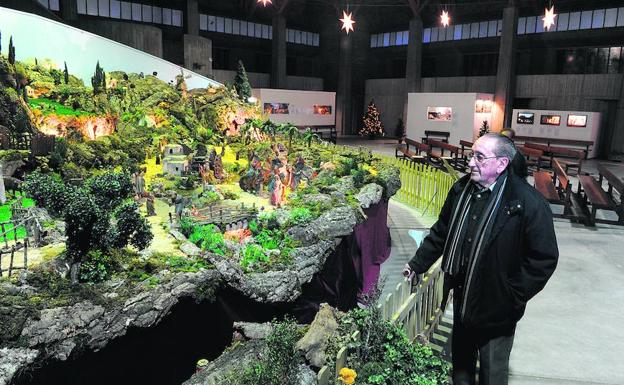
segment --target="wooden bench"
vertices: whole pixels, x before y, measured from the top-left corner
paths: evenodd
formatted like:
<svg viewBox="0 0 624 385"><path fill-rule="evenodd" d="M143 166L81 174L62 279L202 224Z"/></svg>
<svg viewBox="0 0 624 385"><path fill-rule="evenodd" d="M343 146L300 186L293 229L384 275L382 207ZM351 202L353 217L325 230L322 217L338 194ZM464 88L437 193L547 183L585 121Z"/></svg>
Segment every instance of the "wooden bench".
<svg viewBox="0 0 624 385"><path fill-rule="evenodd" d="M431 136L432 137L437 138L444 142L448 143L449 135L450 137L450 132L443 131L439 131L425 130L424 133L425 136L421 138L423 144L429 144L428 142Z"/></svg>
<svg viewBox="0 0 624 385"><path fill-rule="evenodd" d="M594 141L569 139L553 138L531 137L529 136L515 136L513 141L520 142L530 142L545 143L548 147L552 144L559 144L563 145L581 147L584 152L584 159L586 159L590 149L590 147L594 145Z"/></svg>
<svg viewBox="0 0 624 385"><path fill-rule="evenodd" d="M571 213L571 194L572 190L570 181L566 173L557 160L553 159L553 174L546 171L536 171L533 173L534 181L534 186L549 203L563 205L564 209L563 214L553 214L553 216L560 217L568 217Z"/></svg>
<svg viewBox="0 0 624 385"><path fill-rule="evenodd" d="M459 143L460 145L460 152L459 154L461 163L463 164L464 168L468 167L469 160L469 156L473 155L472 154L472 147L474 143L469 141L462 140L461 139Z"/></svg>
<svg viewBox="0 0 624 385"><path fill-rule="evenodd" d="M624 210L622 204L622 195L624 192L624 182L603 164L599 163L598 166L599 176L598 180L589 175L578 175L579 181L578 192L585 204L589 203L591 206L591 210L588 221L588 224L592 226L597 222L613 224L624 225ZM596 213L598 209L615 211L618 216L618 220L614 220L596 219ZM620 195L620 203L616 202L613 192L614 189L618 191ZM608 190L605 192L602 187L603 178L608 184Z"/></svg>
<svg viewBox="0 0 624 385"><path fill-rule="evenodd" d="M408 138L404 138L405 146L401 145L397 146L395 150L395 157L400 158L406 159L417 162L424 163L429 162L429 158L430 146L413 140Z"/></svg>
<svg viewBox="0 0 624 385"><path fill-rule="evenodd" d="M439 167L443 167L443 159L447 161L454 169L463 171L466 168L461 164L459 156L459 147L450 144L439 140L429 139L428 144L431 149L429 153L430 160L435 166ZM439 148L440 152L433 151L433 148ZM444 155L447 150L449 155Z"/></svg>
<svg viewBox="0 0 624 385"><path fill-rule="evenodd" d="M582 166L583 162L586 158L586 154L583 150L573 149L563 147L555 146L550 146L550 153L552 157L557 157L560 164L564 165L566 173L571 168L576 168L578 176L582 173Z"/></svg>
<svg viewBox="0 0 624 385"><path fill-rule="evenodd" d="M536 171L540 171L542 162L544 157L542 150L522 146L518 146L517 149L526 159L526 164L532 174L534 168Z"/></svg>

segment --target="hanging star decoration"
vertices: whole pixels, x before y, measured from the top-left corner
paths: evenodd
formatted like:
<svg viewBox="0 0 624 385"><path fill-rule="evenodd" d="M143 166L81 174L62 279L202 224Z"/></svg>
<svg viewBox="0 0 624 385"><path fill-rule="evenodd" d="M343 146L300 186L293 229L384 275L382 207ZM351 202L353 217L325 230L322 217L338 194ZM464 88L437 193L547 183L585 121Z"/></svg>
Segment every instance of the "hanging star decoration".
<svg viewBox="0 0 624 385"><path fill-rule="evenodd" d="M555 23L555 17L558 15L554 13L554 4L550 9L546 8L544 17L542 18L544 27L545 30L549 30Z"/></svg>
<svg viewBox="0 0 624 385"><path fill-rule="evenodd" d="M352 13L347 14L347 12L343 10L343 18L339 19L343 24L342 25L341 29L346 31L347 35L350 31L354 31L354 27L352 26L356 23L355 22L352 18Z"/></svg>
<svg viewBox="0 0 624 385"><path fill-rule="evenodd" d="M447 11L443 11L441 15L440 16L441 23L443 27L448 27L450 23L450 17Z"/></svg>
<svg viewBox="0 0 624 385"><path fill-rule="evenodd" d="M258 5L259 4L262 4L265 8L268 4L272 4L272 0L257 0Z"/></svg>

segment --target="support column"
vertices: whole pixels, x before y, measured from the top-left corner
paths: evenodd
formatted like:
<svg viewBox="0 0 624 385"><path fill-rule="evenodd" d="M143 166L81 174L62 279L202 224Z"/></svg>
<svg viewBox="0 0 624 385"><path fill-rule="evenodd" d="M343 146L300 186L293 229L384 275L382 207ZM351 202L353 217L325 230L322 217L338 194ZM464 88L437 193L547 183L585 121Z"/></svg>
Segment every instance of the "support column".
<svg viewBox="0 0 624 385"><path fill-rule="evenodd" d="M60 3L61 18L65 21L73 21L77 20L78 16L77 9L77 4L76 0L61 0Z"/></svg>
<svg viewBox="0 0 624 385"><path fill-rule="evenodd" d="M199 11L198 0L186 0L186 6L184 10L185 30L187 35L199 36L200 26L200 16Z"/></svg>
<svg viewBox="0 0 624 385"><path fill-rule="evenodd" d="M409 25L409 34L407 51L406 74L406 93L415 92L421 92L422 62L422 52L423 22L419 14L411 18Z"/></svg>
<svg viewBox="0 0 624 385"><path fill-rule="evenodd" d="M273 16L272 23L272 62L270 82L271 88L278 89L283 89L287 88L286 50L286 19L282 13L278 13Z"/></svg>
<svg viewBox="0 0 624 385"><path fill-rule="evenodd" d="M352 124L351 114L352 108L352 51L353 39L352 34L341 33L340 40L340 55L338 71L338 84L336 96L336 130L339 135L349 135L354 134Z"/></svg>
<svg viewBox="0 0 624 385"><path fill-rule="evenodd" d="M515 88L516 78L515 67L518 15L518 10L513 0L509 0L509 5L503 10L502 34L501 32L495 91L494 102L494 107L492 111L492 121L490 125L493 132L499 132L505 127L511 127L512 110Z"/></svg>

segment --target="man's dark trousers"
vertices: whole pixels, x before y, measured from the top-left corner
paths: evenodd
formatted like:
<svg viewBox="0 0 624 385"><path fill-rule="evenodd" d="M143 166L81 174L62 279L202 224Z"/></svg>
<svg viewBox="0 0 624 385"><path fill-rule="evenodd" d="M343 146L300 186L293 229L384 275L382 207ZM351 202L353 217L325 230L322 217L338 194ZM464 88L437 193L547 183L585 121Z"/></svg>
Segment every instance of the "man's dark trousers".
<svg viewBox="0 0 624 385"><path fill-rule="evenodd" d="M515 330L515 326L502 330L485 330L465 327L461 321L460 309L461 291L454 289L453 307L454 315L453 320L452 343L453 385L475 385L476 362L478 355L480 360L479 385L508 385L508 372L510 352L512 348Z"/></svg>

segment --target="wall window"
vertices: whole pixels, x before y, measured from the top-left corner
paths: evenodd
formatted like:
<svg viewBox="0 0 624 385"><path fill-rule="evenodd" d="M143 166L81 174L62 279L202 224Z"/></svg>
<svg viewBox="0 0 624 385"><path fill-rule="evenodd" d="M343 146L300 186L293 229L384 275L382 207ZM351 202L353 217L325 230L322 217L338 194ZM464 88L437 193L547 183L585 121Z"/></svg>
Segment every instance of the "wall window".
<svg viewBox="0 0 624 385"><path fill-rule="evenodd" d="M558 20L557 27L556 31L566 31L568 28L569 16L571 15L568 13L563 13L557 16Z"/></svg>
<svg viewBox="0 0 624 385"><path fill-rule="evenodd" d="M59 4L59 0L38 0L38 1L40 4L48 9L55 11L59 11L60 9Z"/></svg>
<svg viewBox="0 0 624 385"><path fill-rule="evenodd" d="M592 18L592 11L583 11L581 14L581 18L580 29L587 29L591 28Z"/></svg>
<svg viewBox="0 0 624 385"><path fill-rule="evenodd" d="M604 74L609 73L611 74L622 73L622 54L623 50L622 47L591 47L587 48L567 49L557 51L557 72L564 74Z"/></svg>
<svg viewBox="0 0 624 385"><path fill-rule="evenodd" d="M183 15L182 11L173 9L165 8L127 1L113 0L75 0L78 14L88 15L141 22L171 25L181 27ZM59 0L46 0L51 5L59 3ZM45 0L37 0L41 2Z"/></svg>

